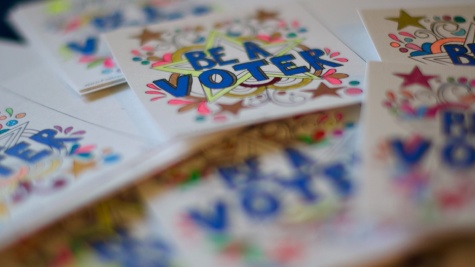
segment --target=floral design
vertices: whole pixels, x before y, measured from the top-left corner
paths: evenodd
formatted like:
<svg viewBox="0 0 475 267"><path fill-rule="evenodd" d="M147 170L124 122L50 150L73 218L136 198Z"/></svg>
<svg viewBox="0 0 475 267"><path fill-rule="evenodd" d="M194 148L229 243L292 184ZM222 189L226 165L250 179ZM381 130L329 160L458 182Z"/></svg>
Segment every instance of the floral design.
<svg viewBox="0 0 475 267"><path fill-rule="evenodd" d="M463 110L467 110L475 105L475 79L470 79L466 77L447 77L445 82L438 77L431 78L431 75L425 75L421 73L418 67L415 67L411 73L406 75L403 82L398 90L388 90L383 105L393 114L402 119L411 120L434 120L439 112L445 109L452 108ZM431 84L424 82L427 78L433 80ZM412 79L423 79L418 82ZM418 76L419 72L423 76Z"/></svg>
<svg viewBox="0 0 475 267"><path fill-rule="evenodd" d="M389 17L385 19L396 22L398 26L397 32L389 33L389 45L403 54L408 54L408 57L417 61L425 63L433 63L447 65L454 65L463 64L460 62L453 62L447 55L445 45L459 45L470 44L474 41L470 34L475 31L475 17L473 21L464 16L456 15L414 16L404 10L400 10L399 17Z"/></svg>
<svg viewBox="0 0 475 267"><path fill-rule="evenodd" d="M154 31L144 28L141 33L130 38L140 39L141 46L131 50L132 61L144 66L164 72L171 72L168 81L171 86L177 86L177 82L189 68L175 72L166 68L171 65L181 63L184 59L184 54L189 51L202 50L209 45L218 36L236 44L251 41L263 47L282 44L293 48L294 52L308 51L312 56L312 49L303 44L303 36L308 30L297 20L288 22L280 18L278 12L272 12L261 10L254 15L246 19L226 20L214 24L214 31L209 32L199 25L174 29L166 31ZM338 93L324 92L323 88L317 93L313 93L306 90L315 79L332 86L342 85L349 75L341 72L337 67L326 67L322 65L320 69L312 72L307 76L287 76L283 75L269 77L264 81L257 81L253 77L239 83L236 87L217 96L213 96L213 92L200 92L194 89L185 97L179 99L163 100L171 93L154 83L148 83L144 94L150 94L150 101L157 102L164 101L173 106L180 106L176 113L181 113L192 110L196 113L195 120L199 122L211 121L221 123L232 119L246 110L270 104L280 106L297 106L324 95L338 97L342 94L351 95L358 95L362 93L362 89L341 87L333 89L343 89ZM321 58L328 62L335 62L336 66L346 64L349 60L338 52L326 47L321 49L322 53ZM360 81L348 81L350 85L358 85Z"/></svg>

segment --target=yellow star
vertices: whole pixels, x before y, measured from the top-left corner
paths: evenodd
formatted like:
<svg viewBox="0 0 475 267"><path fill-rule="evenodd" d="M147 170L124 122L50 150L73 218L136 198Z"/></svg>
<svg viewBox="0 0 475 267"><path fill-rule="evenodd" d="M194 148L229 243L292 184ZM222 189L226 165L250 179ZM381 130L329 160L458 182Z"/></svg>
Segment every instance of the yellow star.
<svg viewBox="0 0 475 267"><path fill-rule="evenodd" d="M144 28L141 34L133 36L130 38L140 39L140 45L143 45L148 42L152 40L162 40L161 37L163 33L164 32L154 32L147 30L149 29Z"/></svg>
<svg viewBox="0 0 475 267"><path fill-rule="evenodd" d="M312 93L312 99L314 99L322 96L325 95L340 97L340 95L336 92L339 90L343 88L344 87L330 88L325 84L323 82L315 89L304 90L302 91Z"/></svg>
<svg viewBox="0 0 475 267"><path fill-rule="evenodd" d="M72 168L71 166L70 173L72 174L77 178L84 172L90 169L92 169L96 167L96 163L95 161L81 162L83 161L74 160L73 163Z"/></svg>
<svg viewBox="0 0 475 267"><path fill-rule="evenodd" d="M230 45L239 48L241 55L246 53L243 46L243 41L238 38L233 38L222 34L216 31L213 31L209 33L207 41L204 46L204 50L207 50L216 46L217 43L223 46ZM182 74L190 74L194 77L198 77L205 70L199 70L197 71L192 68L188 60L182 60L154 67L154 69L161 71ZM251 72L247 71L237 77L237 81L229 87L221 89L216 93L204 86L202 88L205 93L208 102L213 102L232 90L252 77ZM265 44L261 45L261 48L275 50L271 52L274 56L279 56L287 53L300 44L301 39L297 39L295 40L290 40L273 44ZM273 77L297 78L301 79L306 78L312 78L317 79L317 77L314 78L310 73L305 73L298 75L286 76L281 73L276 74L269 72L266 76Z"/></svg>
<svg viewBox="0 0 475 267"><path fill-rule="evenodd" d="M388 20L393 21L398 23L398 30L400 30L408 26L412 26L424 29L426 28L418 22L420 20L425 18L425 16L418 16L414 17L410 16L407 12L401 9L400 12L399 17L390 17L385 19Z"/></svg>

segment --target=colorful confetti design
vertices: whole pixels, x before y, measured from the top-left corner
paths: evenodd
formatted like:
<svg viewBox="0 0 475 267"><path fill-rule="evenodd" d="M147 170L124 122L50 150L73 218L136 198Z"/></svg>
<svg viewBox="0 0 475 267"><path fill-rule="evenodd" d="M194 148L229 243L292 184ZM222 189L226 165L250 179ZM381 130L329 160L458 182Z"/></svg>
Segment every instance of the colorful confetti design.
<svg viewBox="0 0 475 267"><path fill-rule="evenodd" d="M216 123L223 123L239 116L241 112L264 105L271 104L284 107L300 105L313 99L325 96L340 97L340 95L355 96L361 95L364 91L359 87L360 81L347 81L348 85L335 88L334 86L343 85L344 80L348 78L348 74L338 72L338 68L329 68L309 73L306 77L280 76L272 77L262 82L255 81L251 78L245 81L241 81L239 85L230 91L220 92L219 96L208 93L204 90L203 94L194 93L179 98L169 99L172 95L166 90L151 82L146 85L145 94L150 95L150 102L166 101L168 105L177 106L177 113L195 112L195 122L203 122L212 121ZM264 49L268 46L278 45L285 45L296 51L307 51L311 49L303 43L303 34L307 32L306 27L296 20L289 22L282 20L277 12L259 10L256 14L248 18L222 21L215 24L214 31L208 32L200 25L165 31L154 31L144 28L138 33L129 38L139 40L140 46L131 50L131 60L145 67L171 73L168 82L175 87L185 71L180 69L179 73L173 71L180 64L184 62L183 56L187 51L202 50L210 45L219 38L235 44L249 41L253 41ZM329 48L322 48L322 59L340 64L346 64L349 60L337 51L333 51ZM299 90L314 80L322 80L321 87L304 90ZM221 97L227 101L214 102ZM196 76L196 72L191 75Z"/></svg>
<svg viewBox="0 0 475 267"><path fill-rule="evenodd" d="M447 65L464 65L468 63L462 61L458 62L453 61L449 56L446 50L445 46L449 44L465 46L475 43L475 17L467 17L459 15L451 15L447 14L443 15L425 16L423 15L417 16L401 9L398 17L387 17L386 20L392 21L397 24L397 31L388 34L390 47L397 49L400 53L405 54L410 58L423 63L433 63Z"/></svg>

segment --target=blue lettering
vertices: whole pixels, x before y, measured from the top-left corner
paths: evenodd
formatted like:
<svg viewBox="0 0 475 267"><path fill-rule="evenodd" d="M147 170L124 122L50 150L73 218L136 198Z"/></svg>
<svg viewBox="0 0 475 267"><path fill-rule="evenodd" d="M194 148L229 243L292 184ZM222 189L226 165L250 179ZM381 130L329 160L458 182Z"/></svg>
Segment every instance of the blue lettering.
<svg viewBox="0 0 475 267"><path fill-rule="evenodd" d="M394 140L389 143L399 160L408 165L414 165L421 161L427 152L431 145L431 142L427 140L421 140L415 147L411 147L409 150L405 149L404 143L400 140Z"/></svg>
<svg viewBox="0 0 475 267"><path fill-rule="evenodd" d="M442 157L444 162L451 167L464 169L472 167L475 163L475 148L469 145L462 142L454 142L447 144L444 148L442 152Z"/></svg>
<svg viewBox="0 0 475 267"><path fill-rule="evenodd" d="M285 151L290 161L295 168L301 168L305 166L312 166L314 163L314 161L301 153L301 152L295 149L291 148L286 148Z"/></svg>
<svg viewBox="0 0 475 267"><path fill-rule="evenodd" d="M5 166L0 164L0 175L6 177L7 177L13 174L13 170L12 170L9 168ZM4 159L4 156L0 155L0 161Z"/></svg>
<svg viewBox="0 0 475 267"><path fill-rule="evenodd" d="M310 70L304 66L296 67L296 65L290 61L295 59L294 55L288 54L288 55L284 55L276 57L271 58L270 61L279 68L280 71L285 75L294 75L307 72Z"/></svg>
<svg viewBox="0 0 475 267"><path fill-rule="evenodd" d="M25 142L21 142L9 148L10 149L5 150L5 154L9 155L10 156L16 157L29 163L33 164L37 162L51 154L51 151L45 150L35 153L33 150L29 149L28 150L29 144Z"/></svg>
<svg viewBox="0 0 475 267"><path fill-rule="evenodd" d="M208 51L213 58L214 58L215 62L221 66L226 65L238 63L240 62L236 59L229 60L227 61L223 61L222 57L226 56L225 55L223 52L224 48L222 47L216 47L208 50Z"/></svg>
<svg viewBox="0 0 475 267"><path fill-rule="evenodd" d="M283 187L291 189L295 189L297 192L305 201L310 203L315 202L319 199L318 194L315 193L311 188L311 184L312 180L310 175L309 175L302 173L304 172L298 171L291 180L278 180L278 181Z"/></svg>
<svg viewBox="0 0 475 267"><path fill-rule="evenodd" d="M306 61L316 70L321 70L323 69L325 65L332 67L338 67L343 65L341 64L340 64L328 61L319 58L325 54L322 50L318 49L314 49L312 50L303 51L299 52L300 56Z"/></svg>
<svg viewBox="0 0 475 267"><path fill-rule="evenodd" d="M48 146L59 150L63 148L64 147L64 143L69 142L78 142L76 141L83 139L81 138L55 138L57 131L56 131L52 129L45 129L30 137L30 139L31 139L37 142Z"/></svg>
<svg viewBox="0 0 475 267"><path fill-rule="evenodd" d="M263 65L268 65L268 62L264 59L261 60L244 63L238 64L234 66L233 65L233 69L237 71L244 70L248 70L251 74L257 81L261 81L269 79L268 78L268 76L264 73L260 67L265 66Z"/></svg>
<svg viewBox="0 0 475 267"><path fill-rule="evenodd" d="M153 81L153 84L167 92L172 95L176 97L182 97L187 96L190 94L192 83L191 74L186 74L188 75L179 76L177 80L176 86L175 86L165 79L157 80Z"/></svg>
<svg viewBox="0 0 475 267"><path fill-rule="evenodd" d="M237 78L234 74L228 71L219 69L212 69L204 72L200 74L199 79L202 84L207 87L211 89L223 89L231 86L236 82ZM221 81L213 80L214 75L221 77Z"/></svg>
<svg viewBox="0 0 475 267"><path fill-rule="evenodd" d="M198 225L202 227L208 228L215 231L225 231L228 226L228 212L226 203L218 199L214 206L214 210L209 214L205 214L197 210L191 210L187 213L193 221Z"/></svg>
<svg viewBox="0 0 475 267"><path fill-rule="evenodd" d="M245 190L241 192L241 203L243 207L245 212L251 217L260 218L264 218L276 215L280 209L280 203L275 197L268 193L264 192L259 192L253 188L249 190Z"/></svg>
<svg viewBox="0 0 475 267"><path fill-rule="evenodd" d="M205 53L202 51L192 51L184 54L184 55L190 63L194 69L195 70L202 70L208 68L212 68L216 66L216 62L212 60L207 58ZM202 62L206 65L201 66L200 62Z"/></svg>
<svg viewBox="0 0 475 267"><path fill-rule="evenodd" d="M462 45L450 44L449 45L445 45L444 47L447 53L452 61L454 65L475 65L475 57L468 55L468 49L464 46ZM468 46L472 52L473 53L475 53L475 44L468 44ZM462 58L466 60L466 62L462 62Z"/></svg>
<svg viewBox="0 0 475 267"><path fill-rule="evenodd" d="M244 42L244 44L243 44L248 57L250 60L259 59L259 54L265 58L270 56L273 54L271 54L262 48L257 44L252 42Z"/></svg>
<svg viewBox="0 0 475 267"><path fill-rule="evenodd" d="M237 188L241 185L247 184L247 183L258 180L262 175L259 169L258 163L256 158L251 158L246 160L244 164L242 165L218 168L218 171L228 187L233 189Z"/></svg>
<svg viewBox="0 0 475 267"><path fill-rule="evenodd" d="M330 180L334 186L342 196L346 197L351 195L353 188L352 184L349 178L348 177L348 173L346 170L345 166L341 163L337 163L326 167L325 166L324 173Z"/></svg>
<svg viewBox="0 0 475 267"><path fill-rule="evenodd" d="M452 138L461 138L461 139L465 138L468 133L475 134L475 113L471 115L472 127L468 128L465 123L465 114L461 112L449 111L444 111L442 117L443 129L443 133L448 136Z"/></svg>
<svg viewBox="0 0 475 267"><path fill-rule="evenodd" d="M277 180L281 185L287 188L291 188L296 190L302 196L305 201L310 202L314 202L318 200L318 194L317 194L311 190L311 175L309 174L309 170L304 170L303 171L304 167L310 168L314 163L311 159L307 157L297 150L292 148L286 148L285 151L288 158L295 169L297 169L296 173L292 180Z"/></svg>
<svg viewBox="0 0 475 267"><path fill-rule="evenodd" d="M75 52L79 53L82 55L93 55L96 51L97 44L98 42L96 38L94 37L88 37L83 45L77 42L71 42L67 43L67 47L71 50Z"/></svg>

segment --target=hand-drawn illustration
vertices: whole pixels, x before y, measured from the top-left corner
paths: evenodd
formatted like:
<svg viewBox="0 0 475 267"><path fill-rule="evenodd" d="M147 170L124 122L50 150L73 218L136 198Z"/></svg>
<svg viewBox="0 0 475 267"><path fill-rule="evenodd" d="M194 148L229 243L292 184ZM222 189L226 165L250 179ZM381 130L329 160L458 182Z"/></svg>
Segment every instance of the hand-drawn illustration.
<svg viewBox="0 0 475 267"><path fill-rule="evenodd" d="M187 125L196 125L195 131L258 120L265 114L269 118L315 110L357 103L363 92L362 87L364 62L308 14L296 18L295 14L306 12L296 4L291 7L284 6L277 9L262 9L232 18L217 15L208 19L169 24L165 27L157 25L127 29L105 35L110 46L135 92L165 131L175 134L190 134ZM174 117L187 123L180 125L169 124Z"/></svg>
<svg viewBox="0 0 475 267"><path fill-rule="evenodd" d="M209 146L143 185L145 193L155 187L161 188L158 194L145 194L157 217L167 232L171 233L176 248L187 262L203 265L225 264L235 266L306 266L315 265L315 260L326 261L325 253L327 237L331 236L333 241L347 244L365 237L357 230L358 226L347 213L355 193L356 178L352 176L351 168L358 161L352 146L359 107L353 106L348 108L315 113L265 123L248 127Z"/></svg>
<svg viewBox="0 0 475 267"><path fill-rule="evenodd" d="M30 120L25 112L14 114L14 109L9 107L4 110L8 114L0 116L0 121L7 121L1 125L0 138L0 178L0 195L3 208L2 217L6 215L6 207L10 205L17 205L24 201L31 195L51 194L67 185L70 179L78 179L86 172L99 168L104 164L113 164L120 160L120 156L111 149L106 147L100 150L96 144L83 143L82 138L88 133L84 130L76 130L73 126L63 127L56 125L42 129L29 128Z"/></svg>
<svg viewBox="0 0 475 267"><path fill-rule="evenodd" d="M100 265L115 266L176 266L177 260L175 253L171 246L159 233L154 225L147 225L148 216L143 201L136 191L132 189L125 192L121 192L112 198L102 201L73 214L23 241L11 248L1 252L2 261L9 266L96 266Z"/></svg>
<svg viewBox="0 0 475 267"><path fill-rule="evenodd" d="M417 65L410 73L394 73L394 75L403 79L402 83L397 90L388 90L386 94L386 99L382 104L387 108L395 115L403 119L411 119L420 121L434 119L439 115L441 111L448 109L457 109L462 111L471 110L475 110L475 79L463 76L457 77L451 76L445 77L438 75L432 75L423 73Z"/></svg>
<svg viewBox="0 0 475 267"><path fill-rule="evenodd" d="M77 183L83 183L96 177L102 173L117 167L126 160L138 155L143 149L143 143L127 136L101 127L89 122L77 119L72 116L38 104L27 99L13 94L7 90L2 90L2 99L0 103L0 230L14 218L17 214L30 207L42 199L46 199L69 189ZM124 142L129 144L127 148L123 147Z"/></svg>
<svg viewBox="0 0 475 267"><path fill-rule="evenodd" d="M403 211L413 215L412 220L421 220L427 223L462 222L472 220L466 211L475 201L471 196L475 187L473 179L475 172L475 145L473 141L473 132L475 105L475 77L468 67L456 67L449 69L433 66L380 63L371 66L370 88L376 89L369 97L368 117L379 127L374 127L369 123L364 143L370 147L365 155L365 170L369 180L378 177L381 182L375 187L369 185L366 192L375 198L382 184L387 184L386 190L395 200L389 206L378 204L369 205L379 212L385 214L382 218L397 221L406 220L396 218ZM376 67L382 70L375 71Z"/></svg>
<svg viewBox="0 0 475 267"><path fill-rule="evenodd" d="M385 60L400 58L400 59L407 58L412 60L416 63L443 65L460 65L471 66L475 65L475 6L468 6L464 7L428 8L370 11L363 11L364 19L367 27L382 59ZM399 55L390 50L398 51ZM381 23L376 23L376 20L381 20ZM388 49L388 44L391 49Z"/></svg>
<svg viewBox="0 0 475 267"><path fill-rule="evenodd" d="M187 16L197 16L206 14L212 11L211 5L204 3L192 3L186 0L172 1L158 1L152 0L136 1L120 0L113 3L106 1L89 1L68 0L64 1L49 1L45 3L33 4L19 7L13 14L14 21L22 30L39 51L47 52L47 58L61 72L68 83L81 94L87 93L112 86L124 82L122 74L106 46L100 39L100 34L128 26L144 25L150 23L156 23L183 18Z"/></svg>

